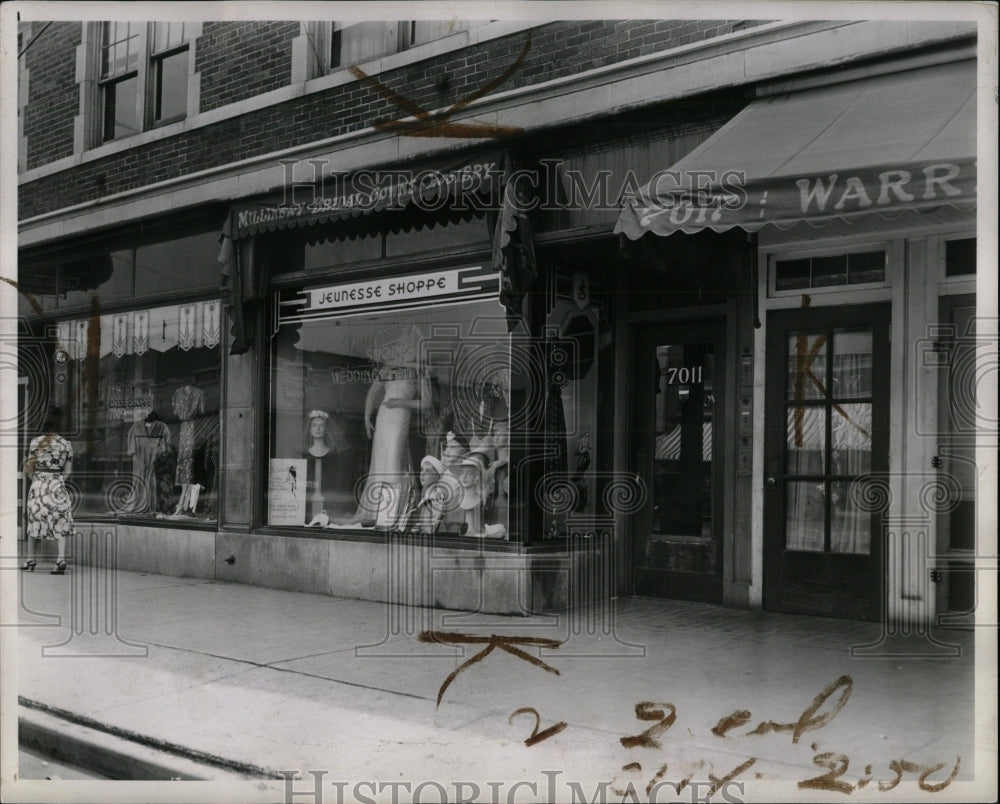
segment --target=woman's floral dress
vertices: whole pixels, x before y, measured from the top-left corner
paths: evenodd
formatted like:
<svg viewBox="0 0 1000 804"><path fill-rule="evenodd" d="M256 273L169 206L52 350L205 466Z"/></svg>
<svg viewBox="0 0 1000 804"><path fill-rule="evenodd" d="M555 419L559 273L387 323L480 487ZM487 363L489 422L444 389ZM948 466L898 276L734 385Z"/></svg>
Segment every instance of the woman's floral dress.
<svg viewBox="0 0 1000 804"><path fill-rule="evenodd" d="M28 537L36 539L53 539L71 536L74 529L71 500L65 486L62 471L67 462L72 461L73 453L70 443L60 435L46 434L32 440L29 446L28 459L34 458L34 467L26 502L26 528Z"/></svg>

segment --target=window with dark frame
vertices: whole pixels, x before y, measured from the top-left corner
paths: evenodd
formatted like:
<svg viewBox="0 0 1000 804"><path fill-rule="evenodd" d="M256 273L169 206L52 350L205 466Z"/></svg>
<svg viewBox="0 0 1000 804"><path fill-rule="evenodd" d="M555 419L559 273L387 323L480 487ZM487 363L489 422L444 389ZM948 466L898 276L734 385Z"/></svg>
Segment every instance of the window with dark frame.
<svg viewBox="0 0 1000 804"><path fill-rule="evenodd" d="M775 259L773 291L784 291L825 287L880 283L886 280L886 253L883 249L863 252L792 259Z"/></svg>
<svg viewBox="0 0 1000 804"><path fill-rule="evenodd" d="M189 52L188 32L183 22L116 22L102 22L100 65L100 98L102 119L101 140L105 142L131 136L149 128L182 119L186 116ZM143 64L140 60L148 60L148 75Z"/></svg>
<svg viewBox="0 0 1000 804"><path fill-rule="evenodd" d="M101 63L100 78L103 112L103 129L102 139L106 141L138 133L141 129L138 113L137 95L138 89L138 73L141 23L131 22L105 22L102 27Z"/></svg>
<svg viewBox="0 0 1000 804"><path fill-rule="evenodd" d="M154 22L150 62L153 85L152 124L157 124L184 119L187 109L188 48L185 33L185 22Z"/></svg>

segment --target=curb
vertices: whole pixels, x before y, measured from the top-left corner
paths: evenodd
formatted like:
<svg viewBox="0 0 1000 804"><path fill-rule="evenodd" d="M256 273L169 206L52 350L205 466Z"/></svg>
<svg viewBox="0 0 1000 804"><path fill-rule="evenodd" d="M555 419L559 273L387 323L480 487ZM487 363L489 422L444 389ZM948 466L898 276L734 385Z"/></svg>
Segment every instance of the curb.
<svg viewBox="0 0 1000 804"><path fill-rule="evenodd" d="M120 780L167 781L229 781L268 778L276 778L275 774L250 766L243 768L226 767L223 759L218 763L202 761L132 740L100 727L96 728L47 711L45 705L22 701L19 717L19 744L32 748L56 759ZM43 709L34 709L30 706L39 706Z"/></svg>

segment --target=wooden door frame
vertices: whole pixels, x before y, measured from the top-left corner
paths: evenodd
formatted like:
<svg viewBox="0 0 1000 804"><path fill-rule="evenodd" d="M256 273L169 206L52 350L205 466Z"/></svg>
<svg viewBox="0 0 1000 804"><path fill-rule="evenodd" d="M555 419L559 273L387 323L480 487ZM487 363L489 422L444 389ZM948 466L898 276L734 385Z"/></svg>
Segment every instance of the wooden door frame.
<svg viewBox="0 0 1000 804"><path fill-rule="evenodd" d="M627 366L623 411L623 446L627 461L622 470L634 474L637 431L637 411L634 397L638 380L635 368L642 333L687 326L717 328L717 336L711 340L717 347L716 381L718 386L715 404L716 417L713 425L713 486L715 490L712 503L713 529L717 535L720 570L718 574L720 584L719 605L724 602L727 592L727 572L730 535L726 526L726 495L733 493L723 433L736 432L730 402L735 398L735 390L727 387L733 380L730 325L728 305L706 305L693 308L679 308L629 315L626 322L627 344L624 362ZM637 580L635 543L641 515L637 512L623 518L626 594L634 595ZM699 342L698 338L680 338L676 342Z"/></svg>
<svg viewBox="0 0 1000 804"><path fill-rule="evenodd" d="M783 611L779 585L783 550L775 547L784 541L786 518L782 519L776 513L785 510L785 479L787 475L784 454L787 435L784 425L771 427L775 406L786 407L787 358L784 343L789 331L801 327L792 321L795 316L804 317L802 328L847 328L871 325L873 336L872 400L873 404L872 461L870 475L887 475L889 467L891 328L891 301L841 306L779 309L768 311L766 340L763 456L763 561L762 602L764 611ZM885 610L886 572L882 526L884 511L873 515L871 532L869 581L873 592L867 619L879 622ZM875 363L876 354L884 354L886 362L884 370ZM782 456L775 467L775 455ZM880 402L877 410L874 405L877 398ZM779 520L783 525L777 534Z"/></svg>

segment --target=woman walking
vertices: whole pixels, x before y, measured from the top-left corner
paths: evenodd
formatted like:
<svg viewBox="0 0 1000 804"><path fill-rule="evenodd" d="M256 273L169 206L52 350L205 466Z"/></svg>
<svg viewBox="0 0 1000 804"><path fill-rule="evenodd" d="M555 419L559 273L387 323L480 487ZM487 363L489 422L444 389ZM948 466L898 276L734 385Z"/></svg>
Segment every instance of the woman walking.
<svg viewBox="0 0 1000 804"><path fill-rule="evenodd" d="M65 487L64 477L71 473L73 453L71 444L57 432L61 421L61 410L53 406L49 411L42 428L43 434L33 439L29 446L23 472L31 483L26 502L27 559L22 566L23 570L34 571L37 562L35 557L35 539L57 540L58 548L57 561L50 574L64 574L66 567L66 540L74 531L70 497Z"/></svg>

